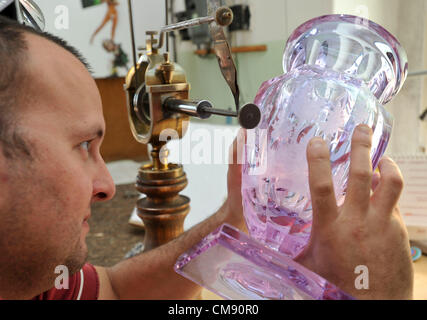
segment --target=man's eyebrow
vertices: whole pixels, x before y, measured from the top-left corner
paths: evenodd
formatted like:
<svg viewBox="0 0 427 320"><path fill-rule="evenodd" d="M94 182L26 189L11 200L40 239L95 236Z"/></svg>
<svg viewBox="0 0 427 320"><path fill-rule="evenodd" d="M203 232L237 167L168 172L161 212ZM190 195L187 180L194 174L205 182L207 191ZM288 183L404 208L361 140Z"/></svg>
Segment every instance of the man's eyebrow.
<svg viewBox="0 0 427 320"><path fill-rule="evenodd" d="M83 139L96 137L100 138L103 138L105 133L103 128L99 127L97 127L92 130L78 130L74 131L73 136L77 137L78 138L85 138Z"/></svg>

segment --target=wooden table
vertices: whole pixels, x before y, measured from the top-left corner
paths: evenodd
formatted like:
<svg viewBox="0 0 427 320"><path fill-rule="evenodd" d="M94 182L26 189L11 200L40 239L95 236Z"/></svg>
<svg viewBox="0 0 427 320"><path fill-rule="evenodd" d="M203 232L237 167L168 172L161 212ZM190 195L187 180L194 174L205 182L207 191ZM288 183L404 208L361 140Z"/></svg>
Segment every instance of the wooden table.
<svg viewBox="0 0 427 320"><path fill-rule="evenodd" d="M105 161L113 161L125 159L131 159L143 161L148 159L147 146L139 143L133 138L128 119L125 91L123 90L124 78L109 78L105 79L96 79L96 83L98 87L102 100L103 106L103 112L106 124L106 134L101 149L101 153Z"/></svg>

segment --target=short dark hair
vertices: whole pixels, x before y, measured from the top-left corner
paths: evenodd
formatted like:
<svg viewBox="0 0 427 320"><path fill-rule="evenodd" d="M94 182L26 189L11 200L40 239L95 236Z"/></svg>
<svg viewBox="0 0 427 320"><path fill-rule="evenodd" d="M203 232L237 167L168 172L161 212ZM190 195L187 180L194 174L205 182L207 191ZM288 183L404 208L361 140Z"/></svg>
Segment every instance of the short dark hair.
<svg viewBox="0 0 427 320"><path fill-rule="evenodd" d="M78 50L68 44L65 40L46 32L39 32L32 28L24 25L0 15L0 143L3 148L3 153L6 158L12 158L17 155L23 155L31 158L31 154L30 147L25 143L25 139L19 132L16 125L17 119L15 110L21 101L21 83L24 79L25 70L22 69L28 53L28 48L25 37L26 33L37 35L55 43L74 55L91 72L90 66Z"/></svg>

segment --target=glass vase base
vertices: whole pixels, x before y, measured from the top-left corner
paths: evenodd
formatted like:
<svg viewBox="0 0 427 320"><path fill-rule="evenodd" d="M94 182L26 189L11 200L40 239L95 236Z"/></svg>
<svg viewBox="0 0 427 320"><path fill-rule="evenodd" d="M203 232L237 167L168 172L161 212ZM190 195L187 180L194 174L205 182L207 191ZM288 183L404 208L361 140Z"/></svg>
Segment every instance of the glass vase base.
<svg viewBox="0 0 427 320"><path fill-rule="evenodd" d="M176 272L201 286L226 299L242 300L348 300L353 298L326 280L285 255L271 249L249 237L244 233L227 224L223 225L203 239L199 244L180 256L175 265Z"/></svg>

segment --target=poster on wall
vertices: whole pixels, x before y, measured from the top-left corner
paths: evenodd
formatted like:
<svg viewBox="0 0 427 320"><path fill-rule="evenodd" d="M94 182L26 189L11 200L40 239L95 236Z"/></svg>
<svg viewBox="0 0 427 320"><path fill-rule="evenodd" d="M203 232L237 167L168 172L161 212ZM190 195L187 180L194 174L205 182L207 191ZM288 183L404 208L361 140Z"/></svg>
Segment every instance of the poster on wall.
<svg viewBox="0 0 427 320"><path fill-rule="evenodd" d="M81 0L82 2L83 8L86 8L91 6L98 5L102 3L102 0Z"/></svg>
<svg viewBox="0 0 427 320"><path fill-rule="evenodd" d="M115 36L119 18L117 8L115 8L121 4L116 0L82 0L83 8L87 8L95 5L104 4L107 6L106 12L100 24L92 34L90 40L90 44L93 45L96 35L109 24L111 25L111 32L109 38L103 39L102 44L103 49L110 54L111 58L111 72L110 77L118 77L118 69L122 67L125 71L128 70L128 65L129 59L127 54L122 48L122 44L116 41Z"/></svg>

